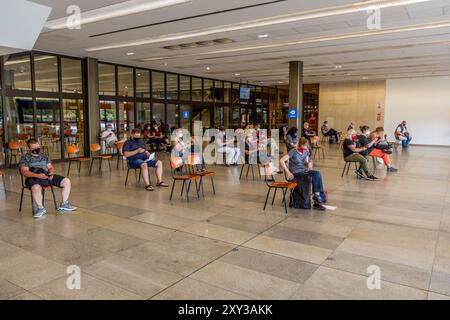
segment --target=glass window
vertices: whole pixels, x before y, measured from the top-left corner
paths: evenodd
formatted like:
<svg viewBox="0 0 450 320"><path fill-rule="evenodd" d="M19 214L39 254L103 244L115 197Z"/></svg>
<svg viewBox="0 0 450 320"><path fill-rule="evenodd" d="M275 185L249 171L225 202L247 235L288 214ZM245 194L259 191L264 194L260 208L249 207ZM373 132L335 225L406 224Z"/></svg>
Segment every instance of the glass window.
<svg viewBox="0 0 450 320"><path fill-rule="evenodd" d="M233 83L232 86L232 96L231 94L232 102L233 104L240 103L240 85L238 84Z"/></svg>
<svg viewBox="0 0 450 320"><path fill-rule="evenodd" d="M84 127L84 117L83 100L77 99L63 99L63 110L64 132L65 145L69 144L73 145L77 145L80 151L79 156L84 155L84 136L85 132Z"/></svg>
<svg viewBox="0 0 450 320"><path fill-rule="evenodd" d="M217 106L219 107L215 107L214 120L214 126L217 128L223 125L223 107L221 106Z"/></svg>
<svg viewBox="0 0 450 320"><path fill-rule="evenodd" d="M81 60L75 59L65 58L61 58L62 82L62 91L65 93L76 93L80 94L83 93L82 68L82 64Z"/></svg>
<svg viewBox="0 0 450 320"><path fill-rule="evenodd" d="M151 112L150 103L138 103L136 104L137 108L137 126L143 130L145 125L151 123Z"/></svg>
<svg viewBox="0 0 450 320"><path fill-rule="evenodd" d="M119 92L119 96L126 97L133 97L134 95L134 86L133 81L134 77L132 68L123 67L119 66L118 69L118 76Z"/></svg>
<svg viewBox="0 0 450 320"><path fill-rule="evenodd" d="M9 57L4 64L4 77L3 82L6 89L23 90L32 90L31 80L30 55L25 56Z"/></svg>
<svg viewBox="0 0 450 320"><path fill-rule="evenodd" d="M58 83L58 65L56 56L49 55L45 55L36 54L34 57L35 79L36 91L55 92L59 92Z"/></svg>
<svg viewBox="0 0 450 320"><path fill-rule="evenodd" d="M178 100L178 75L174 74L167 74L167 99L170 100Z"/></svg>
<svg viewBox="0 0 450 320"><path fill-rule="evenodd" d="M4 130L3 111L2 98L0 95L0 166L4 166L5 165L5 161L4 148L3 149L4 143Z"/></svg>
<svg viewBox="0 0 450 320"><path fill-rule="evenodd" d="M214 97L215 101L219 102L223 102L224 98L224 94L223 83L222 81L214 81Z"/></svg>
<svg viewBox="0 0 450 320"><path fill-rule="evenodd" d="M190 82L190 77L188 76L180 76L180 100L185 101L191 101Z"/></svg>
<svg viewBox="0 0 450 320"><path fill-rule="evenodd" d="M165 99L165 77L164 73L160 72L152 72L152 97L156 99Z"/></svg>
<svg viewBox="0 0 450 320"><path fill-rule="evenodd" d="M106 64L102 64L100 63L98 64L99 74L99 94L102 95L116 95L116 89L115 70L115 66Z"/></svg>
<svg viewBox="0 0 450 320"><path fill-rule="evenodd" d="M61 159L60 148L60 106L59 99L37 98L36 101L36 111L37 135L41 144L42 151L52 159Z"/></svg>
<svg viewBox="0 0 450 320"><path fill-rule="evenodd" d="M101 101L99 102L100 114L100 129L102 133L105 129L107 124L111 124L113 128L113 130L116 130L116 103L113 101Z"/></svg>
<svg viewBox="0 0 450 320"><path fill-rule="evenodd" d="M190 131L190 126L192 114L192 106L188 105L181 105L180 110L181 114L180 125L181 128Z"/></svg>
<svg viewBox="0 0 450 320"><path fill-rule="evenodd" d="M231 87L232 89L231 83L227 82L226 82L224 84L224 92L223 99L224 103L231 103Z"/></svg>
<svg viewBox="0 0 450 320"><path fill-rule="evenodd" d="M19 141L25 142L28 139L34 135L33 128L33 103L32 98L26 97L7 97L5 104L5 120L8 142Z"/></svg>
<svg viewBox="0 0 450 320"><path fill-rule="evenodd" d="M214 101L213 97L214 81L212 80L205 79L204 81L203 100L205 102L212 102Z"/></svg>
<svg viewBox="0 0 450 320"><path fill-rule="evenodd" d="M134 103L124 101L126 102L119 102L119 118L120 122L119 139L120 139L131 136L129 134L131 130L135 128L134 119Z"/></svg>
<svg viewBox="0 0 450 320"><path fill-rule="evenodd" d="M164 104L160 103L153 103L152 108L152 117L153 121L158 123L165 120L164 111Z"/></svg>
<svg viewBox="0 0 450 320"><path fill-rule="evenodd" d="M224 106L223 111L224 115L223 116L223 124L225 128L229 128L231 127L230 125L231 111L231 107L227 106Z"/></svg>
<svg viewBox="0 0 450 320"><path fill-rule="evenodd" d="M136 97L141 98L149 98L150 96L150 71L137 69L136 72Z"/></svg>
<svg viewBox="0 0 450 320"><path fill-rule="evenodd" d="M173 104L168 104L167 107L167 124L169 128L175 127L178 128L179 126L179 105Z"/></svg>
<svg viewBox="0 0 450 320"><path fill-rule="evenodd" d="M192 77L192 101L202 101L202 79Z"/></svg>

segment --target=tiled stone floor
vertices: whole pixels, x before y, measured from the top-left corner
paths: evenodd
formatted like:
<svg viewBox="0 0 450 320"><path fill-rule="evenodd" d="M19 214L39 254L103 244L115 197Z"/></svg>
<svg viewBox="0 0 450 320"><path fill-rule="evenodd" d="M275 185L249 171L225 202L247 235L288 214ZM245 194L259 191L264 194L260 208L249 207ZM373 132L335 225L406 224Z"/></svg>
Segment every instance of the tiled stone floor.
<svg viewBox="0 0 450 320"><path fill-rule="evenodd" d="M50 213L44 221L32 221L29 196L25 195L25 208L21 215L18 211L20 180L16 170L7 170L7 201L4 192L0 189L0 298L7 299L312 299L450 299L450 148L413 147L407 152L398 151L392 158L401 171L387 176L383 168L378 168L376 174L383 178L380 182L357 181L353 174L341 179L342 155L332 146L326 150L327 160L315 162L322 172L326 186L330 193L330 204L338 207L337 211L323 212L292 210L286 216L279 200L273 208L262 211L266 188L263 181L239 180L239 168L215 167L218 194L213 196L208 185L206 198L187 203L176 193L173 201L169 201L169 189L149 193L130 185L126 189L123 184L125 171L115 169L88 177L84 168L81 176L72 175L73 187L72 201L80 208L76 214L57 215L47 201ZM66 267L77 264L82 270L82 290L66 290ZM381 290L367 290L367 268L372 265L379 266L381 271ZM66 164L57 164L57 171L65 172ZM167 172L166 182L171 180Z"/></svg>

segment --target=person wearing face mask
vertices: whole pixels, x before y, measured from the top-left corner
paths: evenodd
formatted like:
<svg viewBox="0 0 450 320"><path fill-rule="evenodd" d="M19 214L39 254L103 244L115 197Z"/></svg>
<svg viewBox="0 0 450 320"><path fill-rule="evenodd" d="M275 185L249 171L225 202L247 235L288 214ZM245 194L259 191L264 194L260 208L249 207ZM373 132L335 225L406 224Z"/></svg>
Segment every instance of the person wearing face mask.
<svg viewBox="0 0 450 320"><path fill-rule="evenodd" d="M19 169L21 173L25 178L25 184L31 191L33 200L36 205L33 214L33 218L37 219L42 218L47 214L47 210L44 208L43 203L42 188L51 185L62 189L62 201L58 209L60 213L75 211L77 208L72 205L69 201L69 199L71 188L71 182L68 178L54 174L54 168L49 158L42 154L39 142L35 139L29 139L27 143L29 151L23 155L19 162Z"/></svg>
<svg viewBox="0 0 450 320"><path fill-rule="evenodd" d="M106 126L106 130L102 132L100 138L102 143L103 149L104 150L107 148L114 148L116 143L118 142L118 139L116 135L113 130L113 128L111 124L109 124Z"/></svg>
<svg viewBox="0 0 450 320"><path fill-rule="evenodd" d="M306 177L311 180L313 192L313 209L320 210L327 210L322 204L327 202L327 197L324 190L323 185L322 177L320 172L312 169L312 163L310 150L308 149L309 142L305 137L301 137L298 142L298 146L290 151L287 155L283 156L280 160L281 165L286 174L287 180L296 182L299 187ZM289 166L286 165L289 160ZM303 190L299 190L300 194Z"/></svg>
<svg viewBox="0 0 450 320"><path fill-rule="evenodd" d="M164 183L162 178L163 174L163 166L162 162L154 158L154 154L150 154L146 149L145 144L141 138L141 129L136 128L131 131L131 135L130 139L126 141L123 147L123 153L125 157L126 157L130 167L134 169L141 168L141 175L145 183L145 190L150 191L154 191L153 187L150 183L148 167L156 168L157 184L158 187L168 187L168 184Z"/></svg>
<svg viewBox="0 0 450 320"><path fill-rule="evenodd" d="M368 156L374 157L382 159L387 168L387 172L397 172L398 170L394 167L393 167L389 156L388 151L390 147L389 144L383 143L383 134L384 128L379 127L373 134L368 126L362 126L361 129L361 136L359 136L359 141L361 146L365 146L370 143L374 143L372 147L366 152Z"/></svg>
<svg viewBox="0 0 450 320"><path fill-rule="evenodd" d="M366 145L361 147L356 134L352 133L347 136L343 143L343 147L344 159L347 162L358 162L360 166L355 172L356 176L360 178L372 181L379 180L373 174L370 170L368 165L369 161L368 156L364 154L371 151L367 151L370 150L376 142L371 142Z"/></svg>
<svg viewBox="0 0 450 320"><path fill-rule="evenodd" d="M402 142L402 147L405 149L407 149L412 140L412 138L407 128L406 123L407 125L406 121L402 121L402 123L398 125L395 132L395 139Z"/></svg>

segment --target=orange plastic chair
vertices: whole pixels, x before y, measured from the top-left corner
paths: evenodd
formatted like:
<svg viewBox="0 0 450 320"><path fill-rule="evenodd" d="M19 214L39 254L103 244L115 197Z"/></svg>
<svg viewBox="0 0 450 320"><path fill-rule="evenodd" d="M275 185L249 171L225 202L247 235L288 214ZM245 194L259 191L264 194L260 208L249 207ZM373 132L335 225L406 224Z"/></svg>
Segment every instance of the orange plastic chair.
<svg viewBox="0 0 450 320"><path fill-rule="evenodd" d="M121 159L122 159L122 169L124 168L123 163L123 147L125 143L124 141L120 141L122 142L117 142L116 146L117 152L117 169L119 168L119 164Z"/></svg>
<svg viewBox="0 0 450 320"><path fill-rule="evenodd" d="M90 144L91 160L90 168L89 170L89 174L91 174L94 161L99 159L99 169L100 173L102 169L102 164L104 160L107 160L108 162L110 173L111 171L111 165L110 161L112 157L112 155L102 155L101 152L101 148L100 144Z"/></svg>
<svg viewBox="0 0 450 320"><path fill-rule="evenodd" d="M78 175L80 175L81 167L81 163L83 163L91 161L91 158L87 157L82 157L84 156L79 157L78 154L80 151L78 146L74 145L70 145L66 146L66 151L68 155L69 165L67 175L68 178L70 174L71 166L72 162L76 162L77 164L78 171Z"/></svg>
<svg viewBox="0 0 450 320"><path fill-rule="evenodd" d="M274 204L275 198L278 190L281 189L282 191L283 199L282 204L284 204L285 212L287 214L287 210L286 195L289 189L289 191L291 191L297 187L296 183L291 181L281 182L277 182L275 181L273 176L269 176L273 179L272 180L268 180L267 176L265 176L265 182L268 188L268 190L265 201L264 208L263 210L265 211L267 205L268 199L273 188L275 191L272 200L272 207Z"/></svg>
<svg viewBox="0 0 450 320"><path fill-rule="evenodd" d="M214 179L216 175L216 173L212 171L207 170L205 165L200 155L192 154L188 157L188 163L194 175L196 175L200 176L200 185L202 192L203 197L204 195L204 186L203 179L204 177L208 177L210 178L213 192L213 194L216 194ZM204 169L203 171L198 171L196 167L197 165L201 165L205 168Z"/></svg>
<svg viewBox="0 0 450 320"><path fill-rule="evenodd" d="M181 198L183 195L184 191L186 191L187 202L189 202L189 193L192 181L195 181L197 194L197 197L200 198L198 185L197 181L201 179L200 175L190 174L185 174L182 172L183 162L182 157L171 157L170 159L171 171L173 182L170 196L170 200L172 200L174 188L177 181L183 181L181 192Z"/></svg>
<svg viewBox="0 0 450 320"><path fill-rule="evenodd" d="M8 143L9 155L9 160L10 168L11 168L13 163L12 160L13 156L15 161L14 164L18 164L17 161L17 156L21 155L22 151L24 146L22 142L18 141L12 141Z"/></svg>

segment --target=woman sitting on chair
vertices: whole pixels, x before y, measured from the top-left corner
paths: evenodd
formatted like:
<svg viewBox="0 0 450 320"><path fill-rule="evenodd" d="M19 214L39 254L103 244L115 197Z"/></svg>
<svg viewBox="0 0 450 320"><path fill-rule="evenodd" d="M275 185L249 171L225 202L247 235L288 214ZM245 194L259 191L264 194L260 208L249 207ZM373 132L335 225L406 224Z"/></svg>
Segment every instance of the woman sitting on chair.
<svg viewBox="0 0 450 320"><path fill-rule="evenodd" d="M308 148L309 142L305 137L299 138L298 147L293 149L286 155L280 159L280 163L286 174L287 180L293 180L299 186L301 185L301 181L305 179L305 176L311 178L313 190L313 208L319 210L327 210L322 204L327 202L327 197L324 191L322 177L320 172L312 168L311 154ZM286 162L289 161L289 168L287 167Z"/></svg>

